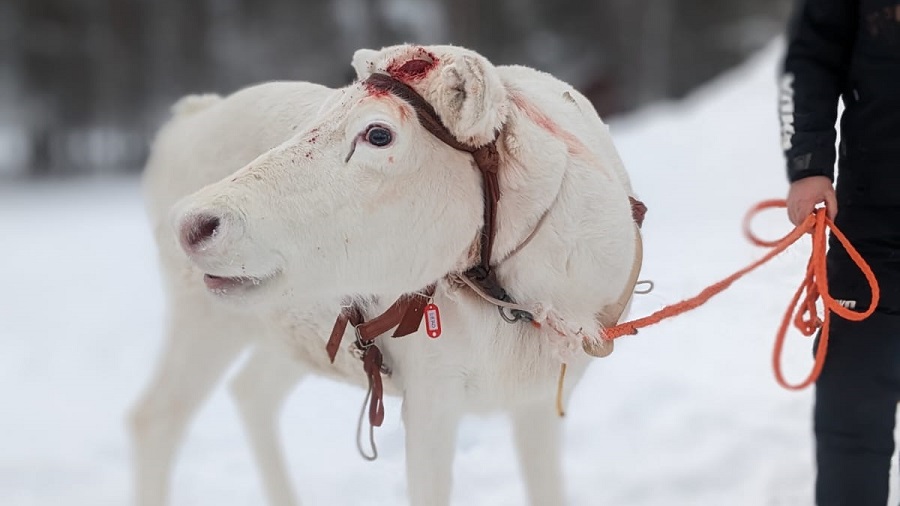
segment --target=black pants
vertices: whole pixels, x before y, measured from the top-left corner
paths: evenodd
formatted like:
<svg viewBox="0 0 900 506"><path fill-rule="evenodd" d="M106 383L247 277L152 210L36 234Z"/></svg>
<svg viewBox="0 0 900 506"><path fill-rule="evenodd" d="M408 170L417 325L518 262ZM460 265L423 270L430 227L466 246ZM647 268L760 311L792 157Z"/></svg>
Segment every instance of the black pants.
<svg viewBox="0 0 900 506"><path fill-rule="evenodd" d="M816 385L814 418L818 472L815 492L817 506L885 506L888 498L890 464L895 449L893 434L897 404L900 399L900 313L877 311L863 322L852 322L835 317L831 323L829 348L824 368Z"/></svg>
<svg viewBox="0 0 900 506"><path fill-rule="evenodd" d="M852 322L834 317L831 324L829 349L824 368L816 385L814 417L818 473L816 483L816 502L818 506L885 506L888 498L890 465L895 449L893 434L898 402L900 398L900 201L872 198L885 193L874 185L868 164L850 160L842 156L837 187L839 208L836 223L873 269L881 287L880 309L863 322ZM870 303L868 283L833 236L828 254L828 286L833 297L858 303L855 310L864 310ZM894 190L898 181L885 177L881 184Z"/></svg>

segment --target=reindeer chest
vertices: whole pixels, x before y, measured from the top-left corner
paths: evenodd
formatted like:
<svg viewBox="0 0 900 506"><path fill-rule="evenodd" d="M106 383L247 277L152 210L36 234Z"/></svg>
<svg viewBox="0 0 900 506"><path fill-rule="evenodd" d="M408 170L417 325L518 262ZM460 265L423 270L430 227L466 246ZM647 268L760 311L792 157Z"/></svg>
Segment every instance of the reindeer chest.
<svg viewBox="0 0 900 506"><path fill-rule="evenodd" d="M382 338L380 345L385 352L385 362L392 371L391 380L401 391L412 385L423 386L436 392L444 391L455 392L472 410L489 410L554 395L562 362L555 348L539 333L522 324L509 324L497 317L497 312L473 300L471 304L439 301L442 315L443 334L435 340L421 332L398 339ZM582 367L580 357L573 366L577 369Z"/></svg>

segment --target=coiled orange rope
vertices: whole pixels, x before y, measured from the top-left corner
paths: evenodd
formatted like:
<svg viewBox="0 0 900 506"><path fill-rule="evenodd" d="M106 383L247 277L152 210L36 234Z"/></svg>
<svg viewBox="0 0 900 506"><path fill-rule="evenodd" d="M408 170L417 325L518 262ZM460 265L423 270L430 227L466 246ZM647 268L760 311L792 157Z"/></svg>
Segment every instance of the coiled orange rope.
<svg viewBox="0 0 900 506"><path fill-rule="evenodd" d="M776 337L772 361L775 378L781 386L790 390L800 390L815 382L821 372L827 353L830 320L832 312L847 320L860 321L871 315L877 307L880 295L878 283L870 267L828 216L824 208L819 208L786 236L774 241L763 241L753 234L749 226L754 216L765 209L786 207L785 200L770 200L759 203L750 210L744 220L744 233L754 245L772 248L767 254L747 267L708 287L696 296L666 307L646 317L623 323L604 330L604 339L613 339L626 335L636 334L638 330L693 309L707 302L710 298L726 289L734 282L772 259L809 232L812 237L812 253L806 271L806 276L794 296L786 312ZM844 307L830 295L827 285L826 256L826 232L829 227L864 275L871 289L871 303L865 312L857 312ZM794 384L786 382L782 371L781 357L788 326L792 321L804 336L812 336L821 326L822 330L812 371L802 382ZM824 304L824 319L819 319L816 304L820 298Z"/></svg>

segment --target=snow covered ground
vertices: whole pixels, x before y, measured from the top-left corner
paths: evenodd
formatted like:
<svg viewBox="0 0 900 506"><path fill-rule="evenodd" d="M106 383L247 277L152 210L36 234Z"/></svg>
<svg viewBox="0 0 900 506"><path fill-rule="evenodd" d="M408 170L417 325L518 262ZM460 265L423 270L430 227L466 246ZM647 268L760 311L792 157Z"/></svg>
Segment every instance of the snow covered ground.
<svg viewBox="0 0 900 506"><path fill-rule="evenodd" d="M130 491L129 450L122 417L150 373L160 348L162 305L152 243L143 216L136 180L104 180L52 185L6 185L0 188L0 487L0 505L127 505ZM571 505L679 506L812 505L813 451L810 429L811 391L788 393L776 385L770 367L771 342L785 306L801 276L808 248L804 245L792 249L703 308L620 341L612 357L596 361L574 394L566 421L565 468ZM751 61L680 103L654 107L613 124L613 133L639 192L650 209L644 229L646 258L643 277L656 281L656 292L638 297L631 314L638 317L695 293L762 254L743 239L739 227L743 212L756 201L785 195L776 112L775 81L779 46L774 44ZM377 432L382 458L372 465L357 457L353 437L362 391L323 380L310 380L295 391L283 418L287 452L301 498L308 505L395 505L404 503L403 437L397 400L388 401L386 425ZM261 489L232 403L220 388L202 410L191 430L175 471L173 500L175 505L262 505ZM502 506L526 504L506 423L500 416L468 419L461 430L455 467L454 504ZM809 341L795 335L785 354L789 377L799 379L811 366ZM771 236L787 231L787 221L780 212L759 219L759 230Z"/></svg>

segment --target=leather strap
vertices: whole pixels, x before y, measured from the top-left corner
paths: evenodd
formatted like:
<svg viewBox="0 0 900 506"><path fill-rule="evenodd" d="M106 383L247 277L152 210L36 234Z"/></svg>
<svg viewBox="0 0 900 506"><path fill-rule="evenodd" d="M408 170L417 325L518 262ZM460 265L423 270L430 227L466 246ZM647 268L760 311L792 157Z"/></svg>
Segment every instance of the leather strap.
<svg viewBox="0 0 900 506"><path fill-rule="evenodd" d="M648 208L641 201L629 196L632 209L632 216L636 226L635 241L635 255L628 281L616 302L602 308L598 315L601 324L605 329L617 325L628 304L632 297L642 265L643 255L643 243L640 229L644 220ZM586 341L582 343L584 351L590 355L600 358L605 357L612 353L614 349L614 341L605 339L595 343Z"/></svg>
<svg viewBox="0 0 900 506"><path fill-rule="evenodd" d="M383 400L383 382L381 373L383 362L383 358L382 354L377 346L373 345L364 352L363 360L364 370L367 376L371 393L369 407L369 420L371 425L375 427L380 427L383 422L385 414Z"/></svg>
<svg viewBox="0 0 900 506"><path fill-rule="evenodd" d="M366 86L377 91L386 92L404 100L414 109L422 126L444 143L458 150L474 153L477 148L461 142L449 131L431 105L421 95L408 85L386 74L373 73L363 82Z"/></svg>
<svg viewBox="0 0 900 506"><path fill-rule="evenodd" d="M434 284L426 289L427 293L404 296L395 301L385 312L366 322L358 305L353 305L341 311L334 324L326 349L332 364L335 359L348 323L355 327L357 335L357 345L361 348L364 367L372 391L369 412L370 423L374 426L380 426L384 419L382 372L383 356L374 342L377 337L395 327L392 337L401 337L416 332L421 324L425 307L431 299L434 289ZM408 85L388 75L375 73L366 79L365 85L373 89L390 93L404 100L412 106L421 125L442 142L458 150L471 153L483 177L484 212L484 224L480 240L479 267L484 274L481 279L490 279L491 254L496 230L496 216L500 195L498 175L499 167L499 154L496 148L496 140L478 148L458 141L446 127L432 106L419 94Z"/></svg>
<svg viewBox="0 0 900 506"><path fill-rule="evenodd" d="M643 222L645 218L647 212L647 208L645 204L638 200L633 197L629 196L629 200L631 204L632 214L633 219L639 228L642 227Z"/></svg>
<svg viewBox="0 0 900 506"><path fill-rule="evenodd" d="M415 110L420 124L433 135L447 145L461 151L471 153L483 179L484 211L484 223L480 241L479 264L489 276L491 269L491 256L496 230L496 219L500 192L498 175L499 169L499 153L496 147L496 140L482 146L473 146L459 141L446 127L434 109L421 95L408 85L388 75L376 73L371 75L365 80L365 84L372 89L390 93L407 102Z"/></svg>
<svg viewBox="0 0 900 506"><path fill-rule="evenodd" d="M431 285L422 292L401 297L396 301L382 314L370 320L366 321L359 306L354 304L344 308L338 316L333 327L326 349L333 364L348 324L354 326L361 344L373 343L376 338L395 327L392 337L402 337L416 332L420 326L425 307L430 301L435 289L435 285Z"/></svg>
<svg viewBox="0 0 900 506"><path fill-rule="evenodd" d="M363 366L368 380L371 393L369 404L369 421L372 426L381 426L384 418L382 369L383 365L383 356L374 339L396 326L392 337L401 337L417 331L420 326L425 306L429 303L436 287L432 284L423 292L399 298L385 312L369 321L365 321L360 306L353 304L344 308L336 319L326 348L330 361L334 362L348 324L354 326L358 337L356 344L362 353Z"/></svg>
<svg viewBox="0 0 900 506"><path fill-rule="evenodd" d="M495 141L480 148L473 153L475 161L482 173L483 180L484 208L484 222L480 245L480 266L490 274L493 245L496 234L498 207L500 196L499 177L498 173L499 167L499 156Z"/></svg>
<svg viewBox="0 0 900 506"><path fill-rule="evenodd" d="M355 327L362 323L363 318L360 309L356 304L343 308L339 314L334 325L328 342L325 348L332 364L335 359L348 323Z"/></svg>

